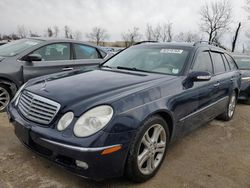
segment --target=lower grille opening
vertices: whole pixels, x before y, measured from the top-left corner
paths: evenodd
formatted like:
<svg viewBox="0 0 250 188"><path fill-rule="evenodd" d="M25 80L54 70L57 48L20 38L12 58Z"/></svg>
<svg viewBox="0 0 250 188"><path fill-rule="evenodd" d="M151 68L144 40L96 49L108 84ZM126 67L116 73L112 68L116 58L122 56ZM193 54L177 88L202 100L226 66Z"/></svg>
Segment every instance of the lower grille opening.
<svg viewBox="0 0 250 188"><path fill-rule="evenodd" d="M53 155L53 152L50 150L42 146L35 143L36 142L30 141L32 142L31 145L33 149L42 155L48 156L49 157Z"/></svg>
<svg viewBox="0 0 250 188"><path fill-rule="evenodd" d="M75 165L75 160L69 157L63 156L64 155L59 155L56 157L56 161L63 164L68 165L70 166Z"/></svg>

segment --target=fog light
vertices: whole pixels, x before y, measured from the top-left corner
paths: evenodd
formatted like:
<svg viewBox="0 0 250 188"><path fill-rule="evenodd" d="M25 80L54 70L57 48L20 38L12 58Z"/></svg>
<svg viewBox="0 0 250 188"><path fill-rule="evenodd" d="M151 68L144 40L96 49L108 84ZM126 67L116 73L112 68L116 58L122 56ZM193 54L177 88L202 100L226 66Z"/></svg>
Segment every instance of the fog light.
<svg viewBox="0 0 250 188"><path fill-rule="evenodd" d="M75 162L77 166L86 170L87 168L88 170L88 164L85 162L78 160L75 161Z"/></svg>

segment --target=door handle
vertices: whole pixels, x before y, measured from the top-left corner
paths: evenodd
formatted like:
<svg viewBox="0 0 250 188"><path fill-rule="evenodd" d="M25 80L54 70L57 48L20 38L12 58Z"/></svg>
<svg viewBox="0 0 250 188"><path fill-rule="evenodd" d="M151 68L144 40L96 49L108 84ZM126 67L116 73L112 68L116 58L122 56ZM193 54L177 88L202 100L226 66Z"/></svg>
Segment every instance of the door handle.
<svg viewBox="0 0 250 188"><path fill-rule="evenodd" d="M62 71L70 71L74 69L71 67L65 67L67 68L63 68Z"/></svg>
<svg viewBox="0 0 250 188"><path fill-rule="evenodd" d="M220 85L219 81L218 83L214 84L214 87L218 87Z"/></svg>

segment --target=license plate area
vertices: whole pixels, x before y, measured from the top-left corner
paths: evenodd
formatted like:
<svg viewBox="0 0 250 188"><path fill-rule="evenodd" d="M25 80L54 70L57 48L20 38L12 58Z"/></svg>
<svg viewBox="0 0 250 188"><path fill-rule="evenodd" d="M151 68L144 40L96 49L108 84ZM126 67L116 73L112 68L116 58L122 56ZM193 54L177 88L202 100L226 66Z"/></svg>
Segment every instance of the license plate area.
<svg viewBox="0 0 250 188"><path fill-rule="evenodd" d="M29 134L29 128L27 128L17 123L15 125L15 133L18 138L23 142L26 144L29 144L30 137Z"/></svg>

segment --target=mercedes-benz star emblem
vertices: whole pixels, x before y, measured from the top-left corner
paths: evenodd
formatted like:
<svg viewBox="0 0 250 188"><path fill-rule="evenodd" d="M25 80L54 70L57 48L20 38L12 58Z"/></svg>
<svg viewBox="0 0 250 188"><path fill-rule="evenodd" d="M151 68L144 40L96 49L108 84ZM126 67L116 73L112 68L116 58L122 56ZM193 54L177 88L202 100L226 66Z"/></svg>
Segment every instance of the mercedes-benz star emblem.
<svg viewBox="0 0 250 188"><path fill-rule="evenodd" d="M42 82L42 86L40 90L45 90L47 85L47 83L46 79Z"/></svg>

